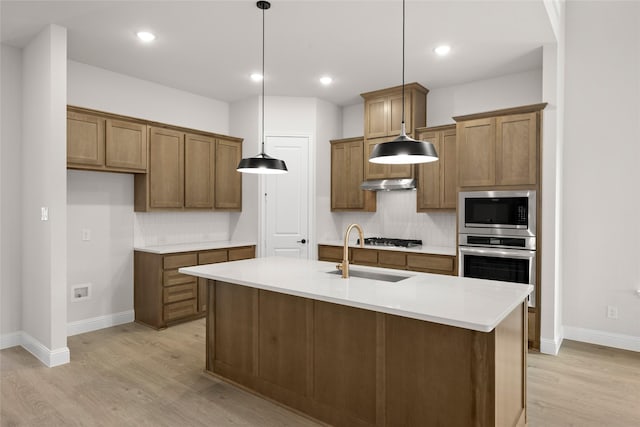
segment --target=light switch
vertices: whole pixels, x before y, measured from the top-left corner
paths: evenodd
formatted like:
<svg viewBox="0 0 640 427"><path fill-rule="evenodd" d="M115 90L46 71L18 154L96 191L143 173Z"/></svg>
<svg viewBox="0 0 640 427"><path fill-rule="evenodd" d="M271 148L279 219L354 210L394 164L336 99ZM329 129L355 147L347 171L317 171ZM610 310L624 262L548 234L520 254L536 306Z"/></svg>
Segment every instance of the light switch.
<svg viewBox="0 0 640 427"><path fill-rule="evenodd" d="M91 233L90 229L82 229L81 233L82 237L82 241L90 241L91 237Z"/></svg>
<svg viewBox="0 0 640 427"><path fill-rule="evenodd" d="M41 207L41 221L48 221L48 207Z"/></svg>

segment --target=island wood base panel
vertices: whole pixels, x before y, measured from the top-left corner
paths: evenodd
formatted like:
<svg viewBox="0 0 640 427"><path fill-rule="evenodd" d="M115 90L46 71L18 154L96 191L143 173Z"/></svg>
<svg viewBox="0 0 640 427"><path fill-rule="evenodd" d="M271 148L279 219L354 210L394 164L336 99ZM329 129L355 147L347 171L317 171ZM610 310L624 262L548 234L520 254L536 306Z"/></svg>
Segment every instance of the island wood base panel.
<svg viewBox="0 0 640 427"><path fill-rule="evenodd" d="M526 381L527 311L524 304L518 306L491 332L485 333L294 296L217 281L209 281L206 344L206 370L212 373L324 422L338 426L519 426L525 424Z"/></svg>

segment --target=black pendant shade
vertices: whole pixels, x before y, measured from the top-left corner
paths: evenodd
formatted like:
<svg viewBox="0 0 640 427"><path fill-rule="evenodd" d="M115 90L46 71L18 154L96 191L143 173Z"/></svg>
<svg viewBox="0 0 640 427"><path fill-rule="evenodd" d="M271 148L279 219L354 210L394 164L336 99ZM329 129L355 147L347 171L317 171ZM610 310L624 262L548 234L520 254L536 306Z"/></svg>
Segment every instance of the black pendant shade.
<svg viewBox="0 0 640 427"><path fill-rule="evenodd" d="M264 149L264 99L264 63L265 39L264 11L270 8L271 4L267 1L258 1L256 4L258 8L262 10L262 68L262 136L261 153L253 157L243 158L239 163L236 170L243 173L260 174L283 174L289 172L284 161L267 155Z"/></svg>
<svg viewBox="0 0 640 427"><path fill-rule="evenodd" d="M284 161L270 156L264 153L261 153L256 156L242 159L238 165L237 172L259 174L281 174L289 172Z"/></svg>
<svg viewBox="0 0 640 427"><path fill-rule="evenodd" d="M369 162L380 164L412 164L433 162L438 160L438 155L433 144L426 141L419 141L407 136L403 129L403 133L392 141L378 144L375 146L370 155Z"/></svg>
<svg viewBox="0 0 640 427"><path fill-rule="evenodd" d="M431 142L415 140L406 135L405 122L405 17L405 0L403 0L402 32L402 113L401 134L392 141L378 144L374 148L369 157L369 162L380 164L412 164L432 162L438 160L438 156L435 147Z"/></svg>

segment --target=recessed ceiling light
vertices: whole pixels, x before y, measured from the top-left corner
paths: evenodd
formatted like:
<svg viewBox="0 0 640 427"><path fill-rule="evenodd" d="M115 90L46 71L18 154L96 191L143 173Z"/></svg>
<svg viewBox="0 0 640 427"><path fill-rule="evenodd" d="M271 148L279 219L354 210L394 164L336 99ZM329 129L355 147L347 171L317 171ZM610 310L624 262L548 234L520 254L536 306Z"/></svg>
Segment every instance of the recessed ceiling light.
<svg viewBox="0 0 640 427"><path fill-rule="evenodd" d="M136 33L136 34L139 39L144 42L149 42L154 41L156 37L153 33L145 31L140 31Z"/></svg>
<svg viewBox="0 0 640 427"><path fill-rule="evenodd" d="M444 56L450 53L451 47L447 45L443 45L436 47L434 50L435 53L440 56Z"/></svg>
<svg viewBox="0 0 640 427"><path fill-rule="evenodd" d="M324 76L320 78L320 82L324 85L328 85L332 83L333 79L331 77L327 76Z"/></svg>
<svg viewBox="0 0 640 427"><path fill-rule="evenodd" d="M252 80L258 82L262 80L263 78L262 74L258 73L254 73L250 76Z"/></svg>

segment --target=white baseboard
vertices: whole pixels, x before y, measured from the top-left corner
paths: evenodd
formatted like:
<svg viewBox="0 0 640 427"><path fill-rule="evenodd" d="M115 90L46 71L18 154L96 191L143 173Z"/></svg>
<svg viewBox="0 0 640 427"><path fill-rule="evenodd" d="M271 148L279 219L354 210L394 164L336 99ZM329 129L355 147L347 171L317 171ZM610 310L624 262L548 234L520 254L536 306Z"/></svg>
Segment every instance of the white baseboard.
<svg viewBox="0 0 640 427"><path fill-rule="evenodd" d="M632 351L640 352L640 337L613 333L596 330L585 329L576 327L564 326L564 338L567 339L595 344Z"/></svg>
<svg viewBox="0 0 640 427"><path fill-rule="evenodd" d="M48 367L53 367L68 363L70 362L70 352L68 347L51 350L34 338L23 331L19 331L7 334L0 335L0 350L16 346L21 346ZM73 322L67 324L67 336L70 336L131 322L134 320L134 310L127 311Z"/></svg>
<svg viewBox="0 0 640 427"><path fill-rule="evenodd" d="M17 332L10 333L8 334L0 335L0 350L11 347L18 346L22 344L22 330Z"/></svg>
<svg viewBox="0 0 640 427"><path fill-rule="evenodd" d="M52 350L48 348L40 342L28 334L23 331L20 331L4 335L0 337L0 349L12 347L20 345L48 367L53 367L69 363L70 359L70 353L68 347L64 347Z"/></svg>
<svg viewBox="0 0 640 427"><path fill-rule="evenodd" d="M554 339L550 339L540 338L540 352L544 354L557 355L562 344L563 339L562 335Z"/></svg>
<svg viewBox="0 0 640 427"><path fill-rule="evenodd" d="M130 310L122 312L107 315L71 322L67 324L67 336L71 336L106 328L122 324L129 323L134 321L134 310Z"/></svg>

